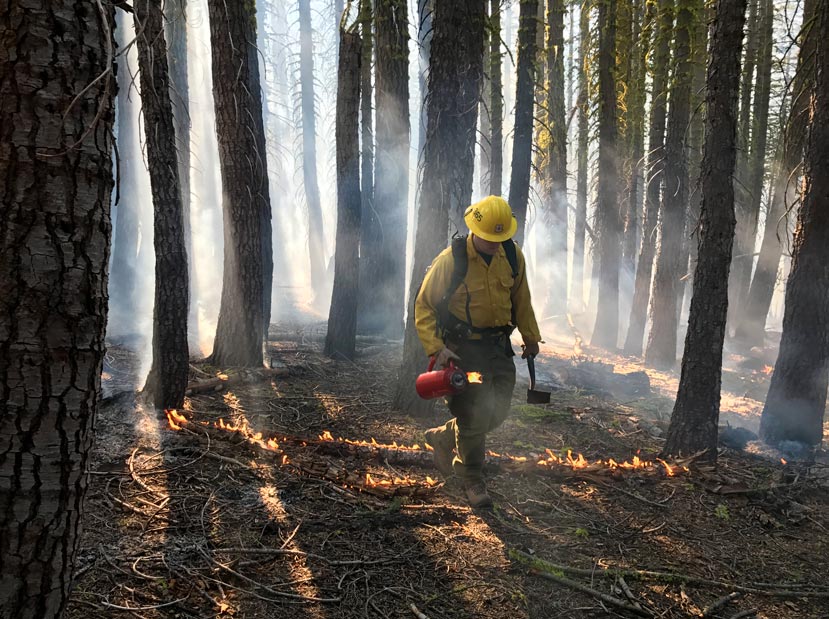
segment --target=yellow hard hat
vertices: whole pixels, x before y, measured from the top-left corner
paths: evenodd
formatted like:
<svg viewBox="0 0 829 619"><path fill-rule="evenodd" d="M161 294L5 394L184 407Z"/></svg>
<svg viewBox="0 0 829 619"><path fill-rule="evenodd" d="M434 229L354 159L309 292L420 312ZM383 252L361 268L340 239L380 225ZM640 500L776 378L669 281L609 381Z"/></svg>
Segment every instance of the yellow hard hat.
<svg viewBox="0 0 829 619"><path fill-rule="evenodd" d="M503 242L513 237L516 233L518 224L507 201L499 196L490 195L467 208L464 215L465 222L472 233L482 239L492 242Z"/></svg>

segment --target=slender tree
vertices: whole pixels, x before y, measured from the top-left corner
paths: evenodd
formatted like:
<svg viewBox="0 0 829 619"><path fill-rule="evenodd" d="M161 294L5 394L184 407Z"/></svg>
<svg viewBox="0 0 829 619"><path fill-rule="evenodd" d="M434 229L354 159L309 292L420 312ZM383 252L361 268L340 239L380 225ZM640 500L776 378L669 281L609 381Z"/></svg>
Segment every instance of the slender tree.
<svg viewBox="0 0 829 619"><path fill-rule="evenodd" d="M574 228L573 266L570 294L571 303L576 311L581 311L584 305L584 280L585 242L587 222L588 160L589 132L589 114L587 66L590 49L590 0L582 0L580 6L579 35L578 76L577 115L578 119L576 204Z"/></svg>
<svg viewBox="0 0 829 619"><path fill-rule="evenodd" d="M374 212L379 224L380 240L373 261L369 255L369 270L373 291L363 297L372 299L374 306L371 312L376 318L378 330L390 337L398 337L403 333L405 262L409 174L409 151L410 145L408 73L408 30L407 5L404 0L377 0L375 6L377 58L376 63L376 174L374 192Z"/></svg>
<svg viewBox="0 0 829 619"><path fill-rule="evenodd" d="M417 29L418 33L419 85L420 101L418 147L418 163L422 165L426 139L427 121L427 87L432 34L432 23L434 8L434 0L418 0L418 20Z"/></svg>
<svg viewBox="0 0 829 619"><path fill-rule="evenodd" d="M541 173L542 181L541 186L545 225L544 233L548 255L542 267L549 272L547 300L547 314L559 315L566 313L567 305L567 244L568 222L567 177L567 140L564 74L564 15L565 11L564 0L548 0L546 17L547 25L547 38L545 48L545 64L547 75L544 107L547 111L544 134Z"/></svg>
<svg viewBox="0 0 829 619"><path fill-rule="evenodd" d="M622 219L618 199L619 172L618 163L616 87L614 77L616 46L616 0L600 0L599 5L599 171L596 225L598 239L597 256L599 272L599 294L596 320L591 341L592 345L612 350L617 347L619 315L619 271L621 256Z"/></svg>
<svg viewBox="0 0 829 619"><path fill-rule="evenodd" d="M810 122L804 167L803 199L798 214L791 269L786 288L785 308L780 348L761 420L760 435L767 443L778 445L783 441L796 441L811 446L820 445L823 437L823 425L829 381L829 118L825 112L829 107L829 6L821 1L815 9L815 85L811 99Z"/></svg>
<svg viewBox="0 0 829 619"><path fill-rule="evenodd" d="M267 296L264 284L270 258L267 254L266 241L271 236L265 222L270 222L270 205L256 44L255 4L251 3L227 3L222 0L209 0L214 100L219 158L223 189L224 241L224 264L222 294L216 335L211 361L218 366L261 366Z"/></svg>
<svg viewBox="0 0 829 619"><path fill-rule="evenodd" d="M428 126L424 154L411 283L409 291L409 309L404 342L403 359L394 400L396 407L415 413L422 413L431 410L431 403L418 399L414 387L416 377L426 365L425 356L414 327L413 304L424 272L436 255L445 248L448 236L449 214L461 211L471 200L478 103L481 92L483 69L483 36L485 19L484 0L457 0L456 2L436 2L432 33L428 94Z"/></svg>
<svg viewBox="0 0 829 619"><path fill-rule="evenodd" d="M300 35L300 96L302 127L302 165L305 196L308 213L308 227L311 283L316 298L321 298L327 280L323 221L317 170L316 141L316 120L314 70L313 30L311 16L311 0L298 0Z"/></svg>
<svg viewBox="0 0 829 619"><path fill-rule="evenodd" d="M489 116L491 133L489 135L489 184L487 194L500 196L502 191L503 159L503 122L504 108L502 70L501 29L501 13L500 0L491 0L489 50Z"/></svg>
<svg viewBox="0 0 829 619"><path fill-rule="evenodd" d="M339 28L338 77L335 138L336 142L338 215L336 241L334 282L324 350L326 355L337 358L353 359L355 354L357 314L359 291L359 247L361 208L360 185L360 160L358 124L360 101L361 73L361 38L355 31Z"/></svg>
<svg viewBox="0 0 829 619"><path fill-rule="evenodd" d="M645 197L645 206L642 224L642 235L634 283L634 293L624 351L627 355L641 355L648 307L650 300L651 283L656 245L657 227L665 155L664 144L667 110L671 34L673 29L673 0L657 0L656 11L657 25L654 29L652 76L652 91L648 135L648 150Z"/></svg>
<svg viewBox="0 0 829 619"><path fill-rule="evenodd" d="M523 239L528 203L532 157L534 117L534 89L538 48L537 40L539 0L520 0L517 69L513 144L509 202L518 221L518 231L514 240L520 244Z"/></svg>
<svg viewBox="0 0 829 619"><path fill-rule="evenodd" d="M489 24L492 16L488 16L487 26L484 33L484 73L482 95L479 105L479 127L478 138L480 158L480 164L478 173L479 179L480 194L484 196L489 195L489 189L491 173L491 135L492 131L490 113L490 102L492 89L490 75L490 64L486 55L491 46L491 28Z"/></svg>
<svg viewBox="0 0 829 619"><path fill-rule="evenodd" d="M800 44L796 73L793 80L791 94L792 100L783 142L781 160L775 176L772 198L767 215L761 247L745 310L736 332L736 338L748 347L763 345L764 341L764 328L774 292L781 257L785 243L782 239L786 234L780 232L780 224L788 207L794 204L796 197L796 181L800 176L809 112L809 105L813 79L813 67L816 41L814 34L817 29L813 27L816 4L816 0L805 0L803 7L803 27L799 36Z"/></svg>
<svg viewBox="0 0 829 619"><path fill-rule="evenodd" d="M109 256L114 100L114 10L89 1L66 3L10 0L3 5L3 52L0 56L0 311L0 546L0 615L6 619L56 619L61 617L69 599L72 569L79 546L89 454L100 395L100 379L105 349L104 337L107 318L107 267Z"/></svg>
<svg viewBox="0 0 829 619"><path fill-rule="evenodd" d="M660 244L655 267L651 312L652 324L646 354L646 362L653 367L664 369L673 367L677 358L678 298L687 259L683 260L683 240L688 206L690 181L685 140L690 119L693 70L692 46L696 20L701 18L701 0L679 0L677 4L677 18L675 27L674 52L675 72L670 92L670 108L665 146L664 189L660 215Z"/></svg>
<svg viewBox="0 0 829 619"><path fill-rule="evenodd" d="M706 121L704 154L701 170L701 191L702 195L699 248L680 382L663 453L672 455L687 454L705 450L707 459L716 460L722 360L728 302L728 279L735 228L733 172L735 168L738 84L746 0L718 0L713 25L707 77Z"/></svg>
<svg viewBox="0 0 829 619"><path fill-rule="evenodd" d="M133 5L138 55L145 137L154 211L155 281L155 300L153 316L152 364L145 390L158 408L179 408L183 405L189 372L189 357L187 333L189 293L187 259L184 229L184 216L177 158L176 139L161 5L160 0L137 0Z"/></svg>
<svg viewBox="0 0 829 619"><path fill-rule="evenodd" d="M373 108L372 68L374 57L374 15L372 7L372 0L361 0L359 16L360 33L362 42L360 126L361 130L361 200L363 217L361 221L361 254L364 258L363 264L364 274L373 272L380 260L385 231L378 211L383 208L383 202L378 202L375 209L375 183L374 168L375 164ZM373 285L362 298L362 312L368 331L382 331L383 327L376 310L379 295L375 294L376 289Z"/></svg>
<svg viewBox="0 0 829 619"><path fill-rule="evenodd" d="M743 309L749 289L752 269L754 261L754 252L765 174L765 167L771 85L772 52L773 46L773 23L774 9L772 0L760 0L761 4L758 22L758 41L755 88L753 103L751 134L751 144L746 163L743 207L738 220L738 234L739 244L733 270L732 283L736 288L731 298L737 302L735 309Z"/></svg>

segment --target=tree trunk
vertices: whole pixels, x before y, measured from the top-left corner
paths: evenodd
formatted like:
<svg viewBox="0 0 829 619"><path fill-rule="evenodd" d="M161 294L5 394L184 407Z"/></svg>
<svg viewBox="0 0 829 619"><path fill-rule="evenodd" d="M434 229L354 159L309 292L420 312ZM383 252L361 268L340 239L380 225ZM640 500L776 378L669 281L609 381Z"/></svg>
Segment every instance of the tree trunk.
<svg viewBox="0 0 829 619"><path fill-rule="evenodd" d="M529 193L533 140L535 79L538 48L537 41L539 0L520 0L518 51L513 143L509 203L518 222L518 227L515 241L520 245L524 238Z"/></svg>
<svg viewBox="0 0 829 619"><path fill-rule="evenodd" d="M377 49L375 73L376 79L376 172L374 194L375 214L379 219L380 242L375 260L369 263L371 280L375 293L363 296L377 298L372 312L376 317L379 331L392 338L398 338L403 332L407 230L410 140L408 74L408 24L406 3L399 0L377 0L375 6Z"/></svg>
<svg viewBox="0 0 829 619"><path fill-rule="evenodd" d="M765 166L768 120L771 89L771 74L773 39L773 23L774 9L772 0L760 0L759 33L757 68L753 106L751 146L747 161L747 174L745 178L747 194L742 215L738 220L738 236L740 241L733 269L732 283L736 286L731 298L737 302L733 309L739 311L743 310L749 289L754 258L758 222L765 175Z"/></svg>
<svg viewBox="0 0 829 619"><path fill-rule="evenodd" d="M489 184L487 194L500 196L502 192L503 179L503 122L504 108L502 74L501 30L501 17L500 0L491 0L490 22L491 26L489 56L489 97L490 127L491 131L489 141Z"/></svg>
<svg viewBox="0 0 829 619"><path fill-rule="evenodd" d="M773 296L786 234L785 229L781 235L780 222L796 198L796 182L799 177L807 129L809 102L812 84L815 40L813 23L816 1L806 0L803 10L803 28L801 32L797 71L792 84L792 101L783 141L783 152L779 169L775 177L772 199L767 215L760 252L742 320L738 325L736 338L749 348L763 345L765 324Z"/></svg>
<svg viewBox="0 0 829 619"><path fill-rule="evenodd" d="M413 304L425 270L437 254L446 247L450 212L459 212L469 204L471 198L478 102L480 97L483 71L483 36L485 17L484 0L458 0L454 2L438 2L435 7L429 76L428 109L428 125L424 156L411 282L409 292L409 309L404 342L403 359L394 400L395 407L420 415L432 410L432 403L419 399L414 389L415 379L426 367L426 358L414 326Z"/></svg>
<svg viewBox="0 0 829 619"><path fill-rule="evenodd" d="M584 280L585 244L587 216L589 123L588 80L586 65L590 53L589 0L581 0L579 30L580 35L578 65L579 89L576 102L578 119L577 157L576 207L574 229L573 268L570 295L574 310L578 312L584 308Z"/></svg>
<svg viewBox="0 0 829 619"><path fill-rule="evenodd" d="M107 269L110 250L114 97L114 13L90 2L61 3L10 0L2 11L3 52L0 58L0 282L0 494L0 615L5 619L58 619L67 606L87 484L87 465L99 399L107 312Z"/></svg>
<svg viewBox="0 0 829 619"><path fill-rule="evenodd" d="M191 118L190 120L187 45L187 0L169 0L164 8L165 26L165 35L168 46L167 60L169 70L170 90L175 128L175 139L184 228L185 252L190 259L188 263L188 277L191 293L194 288L196 279L195 262L192 258L192 233L190 213L191 192L190 184L191 151L190 142ZM197 304L191 302L189 306L187 331L190 351L194 354L200 354Z"/></svg>
<svg viewBox="0 0 829 619"><path fill-rule="evenodd" d="M312 26L310 0L298 0L300 35L300 96L302 123L302 158L303 178L308 218L308 227L311 285L316 299L321 299L327 280L323 221L317 173L316 140L316 121L314 71L313 30Z"/></svg>
<svg viewBox="0 0 829 619"><path fill-rule="evenodd" d="M564 73L564 0L548 0L546 18L548 26L545 50L547 77L546 99L545 104L547 112L546 129L548 139L544 140L546 148L543 157L541 190L544 207L546 244L548 253L541 265L549 273L546 306L547 315L561 315L567 312L567 243L568 221L567 170L567 140Z"/></svg>
<svg viewBox="0 0 829 619"><path fill-rule="evenodd" d="M603 0L599 5L599 156L598 199L596 217L596 228L598 239L597 257L599 269L598 311L591 341L592 345L612 350L617 346L619 320L619 272L621 257L622 220L618 198L619 174L618 163L616 87L614 76L616 45L615 23L616 15L616 0Z"/></svg>
<svg viewBox="0 0 829 619"><path fill-rule="evenodd" d="M682 277L688 261L683 259L683 240L688 203L690 183L685 138L690 117L693 73L692 51L692 34L695 30L695 20L701 18L702 3L698 0L679 0L675 31L674 52L675 73L670 93L670 109L665 147L664 188L660 222L660 245L655 268L651 313L652 323L646 354L646 361L650 366L667 370L676 364L678 319L677 304Z"/></svg>
<svg viewBox="0 0 829 619"><path fill-rule="evenodd" d="M427 87L432 36L432 24L434 9L434 0L418 0L418 21L419 79L420 106L419 119L418 152L418 166L422 165L426 139L427 117Z"/></svg>
<svg viewBox="0 0 829 619"><path fill-rule="evenodd" d="M820 445L823 435L823 424L829 380L829 116L825 113L829 106L829 7L823 2L816 8L815 37L815 84L811 104L811 121L806 147L803 200L799 210L795 236L791 271L787 282L783 328L779 352L762 416L760 430L761 437L770 444L778 445L783 441L795 441L811 446Z"/></svg>
<svg viewBox="0 0 829 619"><path fill-rule="evenodd" d="M340 40L338 58L338 80L336 114L337 211L338 215L336 241L334 282L324 351L329 357L351 359L355 357L357 312L359 293L359 250L361 207L360 184L360 160L358 126L361 79L361 41L358 33L340 28L339 36Z"/></svg>
<svg viewBox="0 0 829 619"><path fill-rule="evenodd" d="M145 390L158 409L182 408L189 375L189 356L187 334L189 292L187 258L184 233L184 217L177 159L176 137L171 98L166 46L160 0L138 0L133 4L147 156L154 210L155 290L153 319L152 364Z"/></svg>
<svg viewBox="0 0 829 619"><path fill-rule="evenodd" d="M685 455L707 450L705 458L716 461L722 361L728 303L728 279L735 228L733 173L735 169L738 85L746 0L718 0L713 26L707 78L706 120L704 153L701 169L701 189L702 197L698 260L694 279L692 300L678 392L663 452L667 455Z"/></svg>
<svg viewBox="0 0 829 619"><path fill-rule="evenodd" d="M634 282L634 293L624 349L626 355L641 355L650 296L657 231L657 227L665 153L664 144L667 113L668 85L670 58L670 45L673 26L673 0L658 0L656 20L657 24L654 28L654 50L652 74L652 97L648 135L648 161L646 178L645 207L642 225L642 236Z"/></svg>
<svg viewBox="0 0 829 619"><path fill-rule="evenodd" d="M222 0L209 0L214 101L219 159L223 190L224 248L223 284L217 330L211 362L220 367L261 365L265 321L265 304L264 275L267 271L264 240L268 234L264 221L270 205L257 59L255 5L251 3L226 3Z"/></svg>
<svg viewBox="0 0 829 619"><path fill-rule="evenodd" d="M138 260L139 255L140 219L139 209L140 193L137 187L136 172L144 165L141 159L136 160L133 155L141 153L140 141L135 131L132 115L132 106L140 106L137 90L129 80L130 71L126 47L133 38L133 34L127 31L126 23L133 20L120 10L116 16L116 39L120 53L117 59L117 73L121 84L117 94L117 133L116 146L118 157L117 180L114 209L114 229L108 293L109 299L108 327L111 333L134 328L135 314L140 290Z"/></svg>
<svg viewBox="0 0 829 619"><path fill-rule="evenodd" d="M481 196L488 196L491 172L491 122L489 105L490 101L491 86L489 74L490 68L486 55L490 47L491 28L486 28L484 35L484 74L481 100L479 104L479 124L478 139L480 159L480 168L478 172L479 179L479 192ZM491 19L488 15L488 24Z"/></svg>

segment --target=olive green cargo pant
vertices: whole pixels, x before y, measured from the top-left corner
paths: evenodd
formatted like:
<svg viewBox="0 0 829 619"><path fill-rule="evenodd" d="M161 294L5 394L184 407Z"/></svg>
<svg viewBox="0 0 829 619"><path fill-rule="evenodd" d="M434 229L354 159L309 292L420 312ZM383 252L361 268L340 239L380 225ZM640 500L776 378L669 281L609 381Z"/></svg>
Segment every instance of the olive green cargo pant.
<svg viewBox="0 0 829 619"><path fill-rule="evenodd" d="M461 393L447 399L453 418L443 425L440 439L446 445L454 444L457 454L453 463L454 473L467 485L482 480L485 455L485 439L487 434L501 425L508 415L516 379L516 372L513 360L514 355L507 337L491 340L469 340L452 349L462 358L458 364L465 372L480 372L483 379L482 384L471 384Z"/></svg>

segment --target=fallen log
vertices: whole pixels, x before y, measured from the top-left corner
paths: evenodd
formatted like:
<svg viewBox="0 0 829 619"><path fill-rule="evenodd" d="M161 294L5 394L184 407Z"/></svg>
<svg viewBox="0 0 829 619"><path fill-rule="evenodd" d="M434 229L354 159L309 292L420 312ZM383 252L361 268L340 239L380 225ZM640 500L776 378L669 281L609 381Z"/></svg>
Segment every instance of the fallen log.
<svg viewBox="0 0 829 619"><path fill-rule="evenodd" d="M238 373L229 375L225 374L221 374L213 378L189 383L186 391L186 395L192 395L200 393L222 391L232 386L251 383L266 378L271 378L290 374L290 370L286 368L263 368L251 371L242 371Z"/></svg>
<svg viewBox="0 0 829 619"><path fill-rule="evenodd" d="M650 379L646 373L642 371L627 373L616 373L613 365L595 361L577 361L561 371L563 381L568 385L587 391L599 394L620 397L643 397L651 394L651 388Z"/></svg>

